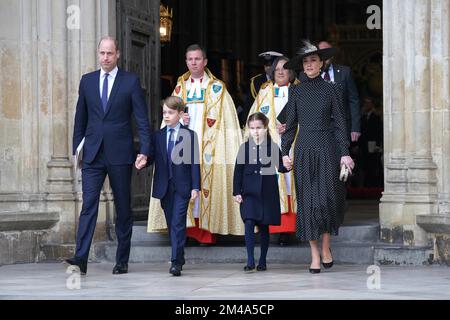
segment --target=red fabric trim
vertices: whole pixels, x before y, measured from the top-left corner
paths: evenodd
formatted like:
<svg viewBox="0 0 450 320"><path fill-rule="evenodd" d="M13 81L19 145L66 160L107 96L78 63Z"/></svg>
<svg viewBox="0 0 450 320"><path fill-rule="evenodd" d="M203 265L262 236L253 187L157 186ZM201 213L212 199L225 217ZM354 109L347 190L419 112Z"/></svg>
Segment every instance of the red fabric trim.
<svg viewBox="0 0 450 320"><path fill-rule="evenodd" d="M195 220L196 226L194 227L187 228L186 234L187 236L196 240L200 243L209 244L215 244L217 240L217 236L206 230L202 229L199 228L198 218L195 218Z"/></svg>
<svg viewBox="0 0 450 320"><path fill-rule="evenodd" d="M292 211L291 202L291 196L288 196L288 212L281 215L281 225L277 226L269 226L269 231L271 234L276 233L295 233L296 231L296 215L297 214Z"/></svg>

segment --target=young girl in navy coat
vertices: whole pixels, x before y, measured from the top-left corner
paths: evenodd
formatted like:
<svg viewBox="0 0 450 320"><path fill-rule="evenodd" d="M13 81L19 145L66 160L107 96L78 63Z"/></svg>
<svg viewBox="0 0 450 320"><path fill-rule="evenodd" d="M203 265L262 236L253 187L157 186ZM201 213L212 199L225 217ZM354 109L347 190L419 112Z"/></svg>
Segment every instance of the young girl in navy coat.
<svg viewBox="0 0 450 320"><path fill-rule="evenodd" d="M247 265L243 268L246 272L255 270L254 250L255 236L255 226L258 226L261 239L261 254L256 271L266 271L266 258L269 245L269 225L280 225L281 221L281 211L279 199L279 195L277 171L282 172L287 172L282 163L281 152L278 145L272 140L268 132L268 127L269 119L260 111L249 116L247 123L250 135L248 141L241 145L236 161L234 173L233 194L235 201L239 203L241 216L245 224L245 239L247 250Z"/></svg>

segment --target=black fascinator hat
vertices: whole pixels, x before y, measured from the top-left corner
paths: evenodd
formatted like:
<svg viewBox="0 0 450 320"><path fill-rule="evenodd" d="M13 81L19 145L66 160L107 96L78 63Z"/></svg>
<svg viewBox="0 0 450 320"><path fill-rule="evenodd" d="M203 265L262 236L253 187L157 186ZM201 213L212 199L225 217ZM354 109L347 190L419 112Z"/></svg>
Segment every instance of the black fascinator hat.
<svg viewBox="0 0 450 320"><path fill-rule="evenodd" d="M303 58L307 56L316 54L320 56L323 61L328 60L336 54L336 48L328 48L320 49L316 46L312 44L309 40L303 40L303 46L297 50L296 54L297 55L284 65L284 69L291 69L295 70L297 69L301 69L302 67Z"/></svg>

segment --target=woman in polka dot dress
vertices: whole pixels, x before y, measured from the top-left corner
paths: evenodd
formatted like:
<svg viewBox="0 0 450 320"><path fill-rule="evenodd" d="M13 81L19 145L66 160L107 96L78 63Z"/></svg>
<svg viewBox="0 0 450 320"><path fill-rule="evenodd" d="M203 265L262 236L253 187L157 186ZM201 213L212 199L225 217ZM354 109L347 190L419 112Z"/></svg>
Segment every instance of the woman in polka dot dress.
<svg viewBox="0 0 450 320"><path fill-rule="evenodd" d="M301 84L291 89L287 106L287 117L286 130L282 138L282 152L284 165L288 170L292 167L294 171L297 196L297 229L296 234L300 241L310 241L312 261L309 269L310 273L320 273L321 259L324 268L332 268L333 262L330 246L330 235L337 235L339 227L343 220L345 201L345 184L339 180L339 173L342 165L347 165L350 175L354 165L348 151L349 143L346 132L346 125L341 90L336 84L324 81L320 74L325 61L335 54L335 48L319 49L305 40L305 46L298 51L296 56L283 66L289 69L296 69L303 68L304 75L301 79ZM294 164L289 156L289 151L296 135L298 129L298 134L294 149ZM322 247L320 252L318 242L322 236Z"/></svg>

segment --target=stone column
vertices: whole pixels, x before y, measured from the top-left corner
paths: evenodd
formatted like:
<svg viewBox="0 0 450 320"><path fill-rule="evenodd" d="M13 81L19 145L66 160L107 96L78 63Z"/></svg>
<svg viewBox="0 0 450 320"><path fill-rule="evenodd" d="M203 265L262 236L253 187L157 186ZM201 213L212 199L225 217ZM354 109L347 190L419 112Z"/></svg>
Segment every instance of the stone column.
<svg viewBox="0 0 450 320"><path fill-rule="evenodd" d="M65 0L51 1L51 6L49 14L51 28L50 43L51 53L49 62L51 71L50 78L51 91L50 95L51 103L50 109L51 125L51 160L47 163L48 171L48 190L54 197L57 193L59 198L64 194L69 194L73 200L72 187L72 164L69 158L70 154L68 143L68 110L67 105L68 101L67 72L68 74L67 43L66 12L67 6Z"/></svg>
<svg viewBox="0 0 450 320"><path fill-rule="evenodd" d="M21 66L20 77L23 83L29 84L24 86L22 90L21 100L22 114L22 126L23 130L22 141L23 175L28 177L26 184L21 178L23 187L22 192L26 194L37 194L39 190L39 142L36 133L38 129L39 111L36 104L37 66L35 54L29 54L37 52L36 33L36 27L35 29L36 20L32 18L36 3L37 2L29 0L27 1L22 1L21 24L21 34L20 38L21 44L20 56Z"/></svg>
<svg viewBox="0 0 450 320"><path fill-rule="evenodd" d="M73 160L72 151L72 140L75 110L78 97L79 83L82 75L98 68L96 49L99 38L105 35L116 35L110 32L111 28L115 33L115 2L110 0L106 1L72 0L46 0L52 2L48 12L51 23L51 79L49 86L51 93L51 130L48 134L52 143L48 146L51 153L51 159L48 163L48 192L47 200L48 207L61 212L58 228L47 237L47 245L45 253L49 259L53 254L57 256L70 256L75 241L78 219L82 204L81 181L80 172L74 172L72 165ZM106 240L108 227L114 215L113 196L107 180L100 199L99 212L94 240ZM69 7L79 10L79 28L67 28L67 18L75 13ZM60 246L66 243L70 246Z"/></svg>
<svg viewBox="0 0 450 320"><path fill-rule="evenodd" d="M438 213L450 215L450 62L450 2L441 0L432 2L432 22L431 37L432 41L431 46L431 79L432 91L431 98L433 111L432 116L432 122L433 146L442 146L439 148L433 147L433 155L442 170L438 170L439 188Z"/></svg>
<svg viewBox="0 0 450 320"><path fill-rule="evenodd" d="M71 151L69 151L68 78L67 29L66 24L67 12L67 4L65 0L60 1L50 0L38 2L44 6L39 9L46 12L40 18L48 36L46 40L48 51L42 58L47 62L47 81L46 96L42 97L48 100L46 120L49 126L47 135L40 138L47 139L46 145L50 159L47 163L47 184L46 188L48 192L46 198L48 210L60 212L60 219L57 229L48 236L48 242L57 243L71 241L75 234L74 209L73 176L72 172Z"/></svg>
<svg viewBox="0 0 450 320"><path fill-rule="evenodd" d="M450 111L450 92L449 88L450 78L450 69L449 65L450 49L450 2L443 0L436 0L431 2L431 13L430 36L431 41L430 48L431 65L430 69L431 101L431 137L432 155L438 167L437 171L438 189L437 210L427 214L421 214L416 217L417 224L429 233L432 237L434 241L434 260L450 265L449 249L450 245Z"/></svg>
<svg viewBox="0 0 450 320"><path fill-rule="evenodd" d="M403 225L404 235L410 234L414 238L404 237L405 244L428 244L427 234L424 230L416 225L416 215L423 214L431 214L436 212L437 186L436 172L437 167L432 158L431 150L432 148L431 115L431 80L430 65L431 10L431 0L416 0L414 7L414 37L410 39L414 44L414 80L412 84L408 89L414 92L414 124L413 131L409 133L414 137L414 151L413 156L408 165L408 205L404 215Z"/></svg>
<svg viewBox="0 0 450 320"><path fill-rule="evenodd" d="M384 56L383 60L384 104L384 137L385 189L381 200L380 209L381 239L388 242L398 241L401 236L399 229L402 224L402 215L405 197L407 190L407 171L405 149L405 120L404 53L403 45L405 37L408 32L404 17L407 13L403 11L403 0L383 1L383 46ZM400 30L405 30L405 32L392 32L396 28Z"/></svg>
<svg viewBox="0 0 450 320"><path fill-rule="evenodd" d="M414 246L427 246L431 244L429 230L424 230L420 221L421 217L434 215L438 209L438 190L446 190L450 166L444 164L450 150L446 148L445 125L448 121L442 111L445 99L448 107L448 63L446 71L439 65L439 61L446 61L442 58L443 50L442 45L446 46L448 56L448 39L443 40L448 33L448 15L448 0L418 0L412 1L397 0L383 2L384 59L384 88L385 110L384 122L385 138L385 191L381 200L380 209L381 239L385 241ZM445 199L445 191L439 198Z"/></svg>

